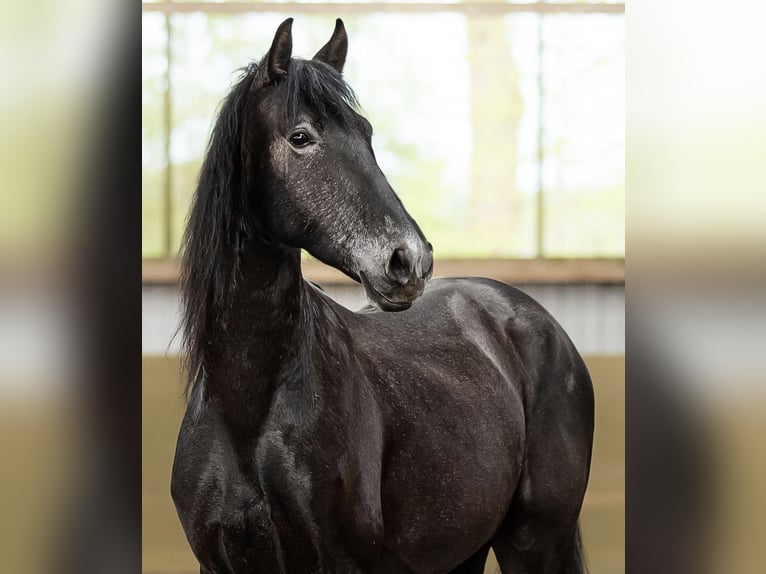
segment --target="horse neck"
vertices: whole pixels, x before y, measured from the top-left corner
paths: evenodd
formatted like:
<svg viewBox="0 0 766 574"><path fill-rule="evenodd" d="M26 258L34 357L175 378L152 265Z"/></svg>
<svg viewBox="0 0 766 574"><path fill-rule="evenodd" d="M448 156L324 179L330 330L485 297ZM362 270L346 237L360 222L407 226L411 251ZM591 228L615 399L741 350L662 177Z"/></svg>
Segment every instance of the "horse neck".
<svg viewBox="0 0 766 574"><path fill-rule="evenodd" d="M255 241L242 255L240 279L232 295L231 307L225 320L214 329L208 383L209 392L222 404L222 410L231 423L246 433L257 432L266 416L274 393L285 377L285 373L294 372L297 364L307 360L306 350L311 333L310 307L307 303L304 283L301 275L299 250L271 246Z"/></svg>

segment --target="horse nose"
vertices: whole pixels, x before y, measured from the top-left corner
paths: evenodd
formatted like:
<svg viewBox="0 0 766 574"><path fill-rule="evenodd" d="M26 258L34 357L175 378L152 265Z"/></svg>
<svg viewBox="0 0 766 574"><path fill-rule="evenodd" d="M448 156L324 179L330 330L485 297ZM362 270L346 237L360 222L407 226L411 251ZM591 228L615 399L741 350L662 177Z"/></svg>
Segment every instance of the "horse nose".
<svg viewBox="0 0 766 574"><path fill-rule="evenodd" d="M420 281L429 277L433 266L432 250L429 243L429 248L420 252L414 252L406 246L395 249L393 254L390 259L388 267L387 274L391 280L403 286L413 285Z"/></svg>

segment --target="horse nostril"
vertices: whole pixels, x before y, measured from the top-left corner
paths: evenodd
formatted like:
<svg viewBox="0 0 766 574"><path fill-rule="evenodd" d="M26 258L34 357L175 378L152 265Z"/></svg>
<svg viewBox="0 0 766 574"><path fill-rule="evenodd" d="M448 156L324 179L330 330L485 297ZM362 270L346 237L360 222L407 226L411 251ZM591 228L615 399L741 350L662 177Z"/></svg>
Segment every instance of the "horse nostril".
<svg viewBox="0 0 766 574"><path fill-rule="evenodd" d="M413 273L413 267L411 259L408 254L405 248L399 248L394 251L389 263L389 276L402 285L406 285L409 283Z"/></svg>

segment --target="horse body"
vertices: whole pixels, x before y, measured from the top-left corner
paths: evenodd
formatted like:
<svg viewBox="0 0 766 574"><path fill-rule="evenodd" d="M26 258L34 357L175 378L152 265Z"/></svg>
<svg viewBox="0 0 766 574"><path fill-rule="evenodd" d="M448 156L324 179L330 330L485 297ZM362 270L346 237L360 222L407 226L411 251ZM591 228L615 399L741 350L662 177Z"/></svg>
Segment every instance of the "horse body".
<svg viewBox="0 0 766 574"><path fill-rule="evenodd" d="M590 451L587 447L592 427L576 413L593 404L589 378L576 351L553 319L530 298L506 285L483 279L435 279L407 313L352 313L307 283L302 281L296 314L307 346L290 361L283 361L271 381L251 381L274 390L270 397L249 404L246 417L251 436L242 442L242 423L234 423L239 439L232 438L227 403L215 397L211 380L205 406L200 395L193 397L182 429L174 475L175 495L187 532L208 534L198 547L200 561L214 572L220 563L232 564L231 571L278 572L450 572L490 541L506 519L521 478L530 436L556 455L550 463L527 471L536 475L551 472L568 477L554 492L534 492L536 481L527 479L535 510L569 526L563 532L572 535L586 483ZM518 521L507 525L523 545L534 545L538 535L534 522ZM247 339L252 352L262 356L274 339ZM253 328L249 317L244 316L242 328ZM206 446L193 440L194 435L203 435ZM320 343L329 340L338 343L329 347ZM527 422L524 412L536 414ZM561 499L573 501L562 508Z"/></svg>
<svg viewBox="0 0 766 574"><path fill-rule="evenodd" d="M431 270L430 246L388 187L361 138L339 142L340 158L368 161L362 169L338 176L321 170L336 128L332 114L312 123L311 113L297 114L299 128L286 148L278 135L268 144L263 134L274 109L260 110L252 122L261 128L257 147L239 130L243 99L233 98L222 111L219 124L235 126L234 148L211 148L198 189L187 238L184 283L187 341L191 341L191 395L180 433L173 470L172 493L184 530L204 573L481 573L489 547L494 548L503 572L578 573L577 521L587 482L593 429L593 395L587 370L567 335L542 307L516 289L487 279L433 279L425 289ZM348 311L301 277L299 245L360 281L376 306L401 313ZM299 193L285 199L286 182L304 163L311 163L302 180L317 173L322 198L342 196L353 203L363 176L387 198L378 204L308 218ZM274 99L290 60L288 21L281 27L262 66L270 73L258 87L259 101ZM223 194L255 180L256 202L258 233L230 230L231 219L245 221ZM376 206L386 216L374 239L354 237L336 222L376 216ZM340 23L329 44L316 55L340 72L345 58L345 34ZM253 176L234 161L246 155L238 145L250 148ZM233 255L235 268L224 265L210 244ZM236 90L251 98L255 74ZM314 148L304 146L305 131L319 142ZM225 216L215 228L206 218L213 213ZM359 132L364 134L369 126L349 116ZM323 63L309 73L328 74ZM293 223L287 232L279 219ZM371 219L360 228L375 229Z"/></svg>

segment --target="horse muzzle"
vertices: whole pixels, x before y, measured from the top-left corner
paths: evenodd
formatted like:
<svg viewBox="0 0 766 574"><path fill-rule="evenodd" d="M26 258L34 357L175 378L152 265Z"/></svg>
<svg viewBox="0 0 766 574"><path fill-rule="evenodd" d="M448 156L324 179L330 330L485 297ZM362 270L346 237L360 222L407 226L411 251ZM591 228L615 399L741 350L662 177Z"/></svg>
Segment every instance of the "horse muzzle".
<svg viewBox="0 0 766 574"><path fill-rule="evenodd" d="M432 245L428 244L414 249L405 245L395 248L386 263L383 275L378 277L369 277L361 270L359 274L362 284L369 299L384 311L401 311L410 308L412 304L424 291L427 281L431 278L433 271L433 264Z"/></svg>

